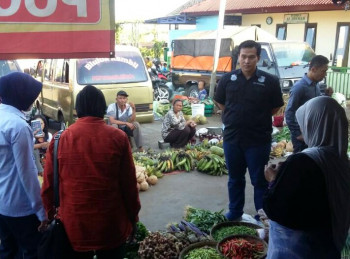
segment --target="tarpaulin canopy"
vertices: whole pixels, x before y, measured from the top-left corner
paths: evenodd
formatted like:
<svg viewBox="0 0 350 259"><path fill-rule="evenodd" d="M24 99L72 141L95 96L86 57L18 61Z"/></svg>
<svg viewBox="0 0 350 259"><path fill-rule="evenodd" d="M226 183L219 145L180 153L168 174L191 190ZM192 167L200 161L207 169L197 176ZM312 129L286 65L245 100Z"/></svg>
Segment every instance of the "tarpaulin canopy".
<svg viewBox="0 0 350 259"><path fill-rule="evenodd" d="M114 56L115 32L114 1L106 0L48 0L44 1L26 0L6 0L0 2L0 59L49 58L73 58L96 57L109 57Z"/></svg>
<svg viewBox="0 0 350 259"><path fill-rule="evenodd" d="M199 31L193 32L174 40L173 56L184 55L189 55L194 57L203 56L213 56L214 53L215 43L217 36L217 30L210 30L206 31ZM246 26L238 26L226 29L222 29L220 37L221 37L220 57L231 56L233 48L238 45L242 42L246 40L267 41L272 41L277 39L274 36L267 32L256 26L244 27Z"/></svg>

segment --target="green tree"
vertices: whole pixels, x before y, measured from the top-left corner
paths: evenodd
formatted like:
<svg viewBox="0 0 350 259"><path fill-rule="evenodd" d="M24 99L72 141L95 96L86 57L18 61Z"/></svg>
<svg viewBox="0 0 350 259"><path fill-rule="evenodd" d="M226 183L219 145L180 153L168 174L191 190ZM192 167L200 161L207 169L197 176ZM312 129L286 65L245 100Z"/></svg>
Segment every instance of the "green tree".
<svg viewBox="0 0 350 259"><path fill-rule="evenodd" d="M162 41L155 40L154 43L153 48L152 48L154 53L154 57L160 59L160 58L163 54L163 47L165 43L166 42Z"/></svg>
<svg viewBox="0 0 350 259"><path fill-rule="evenodd" d="M120 23L116 23L115 26L115 44L119 44L121 43L120 38L120 36L123 30L123 25Z"/></svg>

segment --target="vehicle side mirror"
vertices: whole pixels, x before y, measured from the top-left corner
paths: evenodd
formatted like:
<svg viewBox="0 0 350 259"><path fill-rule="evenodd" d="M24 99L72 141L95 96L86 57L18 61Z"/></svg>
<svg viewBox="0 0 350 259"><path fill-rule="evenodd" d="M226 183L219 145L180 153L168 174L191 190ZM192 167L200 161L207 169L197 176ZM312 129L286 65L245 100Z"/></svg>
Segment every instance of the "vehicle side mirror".
<svg viewBox="0 0 350 259"><path fill-rule="evenodd" d="M273 66L273 62L269 61L271 60L265 59L264 59L262 63L262 67L272 68L271 67Z"/></svg>

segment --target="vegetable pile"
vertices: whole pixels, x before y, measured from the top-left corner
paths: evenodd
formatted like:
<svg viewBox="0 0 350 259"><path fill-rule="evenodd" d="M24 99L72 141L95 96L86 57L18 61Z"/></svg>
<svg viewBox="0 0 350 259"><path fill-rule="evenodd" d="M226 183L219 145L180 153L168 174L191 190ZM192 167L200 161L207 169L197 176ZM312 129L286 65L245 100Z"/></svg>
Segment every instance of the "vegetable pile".
<svg viewBox="0 0 350 259"><path fill-rule="evenodd" d="M185 210L185 214L184 218L185 220L194 224L202 231L209 233L212 227L217 224L223 222L227 221L226 217L223 214L223 210L222 210L218 212L212 212L208 210L200 209L189 206L187 206Z"/></svg>
<svg viewBox="0 0 350 259"><path fill-rule="evenodd" d="M139 222L136 223L137 227L137 231L135 235L134 240L132 240L132 243L126 243L125 248L125 258L134 259L139 258L138 255L138 251L140 242L146 238L149 234L149 232L143 223Z"/></svg>
<svg viewBox="0 0 350 259"><path fill-rule="evenodd" d="M220 259L224 258L217 252L217 250L211 247L207 246L206 246L204 247L203 247L191 250L184 258L187 259Z"/></svg>
<svg viewBox="0 0 350 259"><path fill-rule="evenodd" d="M180 240L171 234L163 233L157 231L152 233L145 238L140 244L139 248L138 253L141 259L152 259L157 258L170 259L174 258L174 259L178 258L180 253L183 248L190 244L184 241L185 240Z"/></svg>
<svg viewBox="0 0 350 259"><path fill-rule="evenodd" d="M245 226L227 226L219 229L214 232L213 235L214 240L219 241L223 239L228 236L233 235L247 235L258 236L258 234L256 230L252 228Z"/></svg>
<svg viewBox="0 0 350 259"><path fill-rule="evenodd" d="M209 241L211 237L204 232L203 232L199 229L192 223L183 220L178 224L169 224L167 227L167 231L173 235L180 240L183 239L187 242L192 243L196 243L202 241Z"/></svg>
<svg viewBox="0 0 350 259"><path fill-rule="evenodd" d="M243 238L237 238L235 239L230 239L222 243L219 248L223 255L231 259L256 259L261 258L264 254L264 247L263 243L258 243L253 241L249 241Z"/></svg>

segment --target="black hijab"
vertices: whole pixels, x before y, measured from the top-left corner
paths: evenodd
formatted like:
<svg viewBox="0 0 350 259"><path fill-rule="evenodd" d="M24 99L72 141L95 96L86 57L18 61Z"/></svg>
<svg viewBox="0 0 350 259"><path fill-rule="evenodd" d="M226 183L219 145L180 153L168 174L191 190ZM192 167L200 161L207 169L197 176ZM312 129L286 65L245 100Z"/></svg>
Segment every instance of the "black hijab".
<svg viewBox="0 0 350 259"><path fill-rule="evenodd" d="M75 107L79 118L89 116L103 118L107 107L105 99L103 94L102 91L91 85L86 85L78 94L76 99L76 103Z"/></svg>

